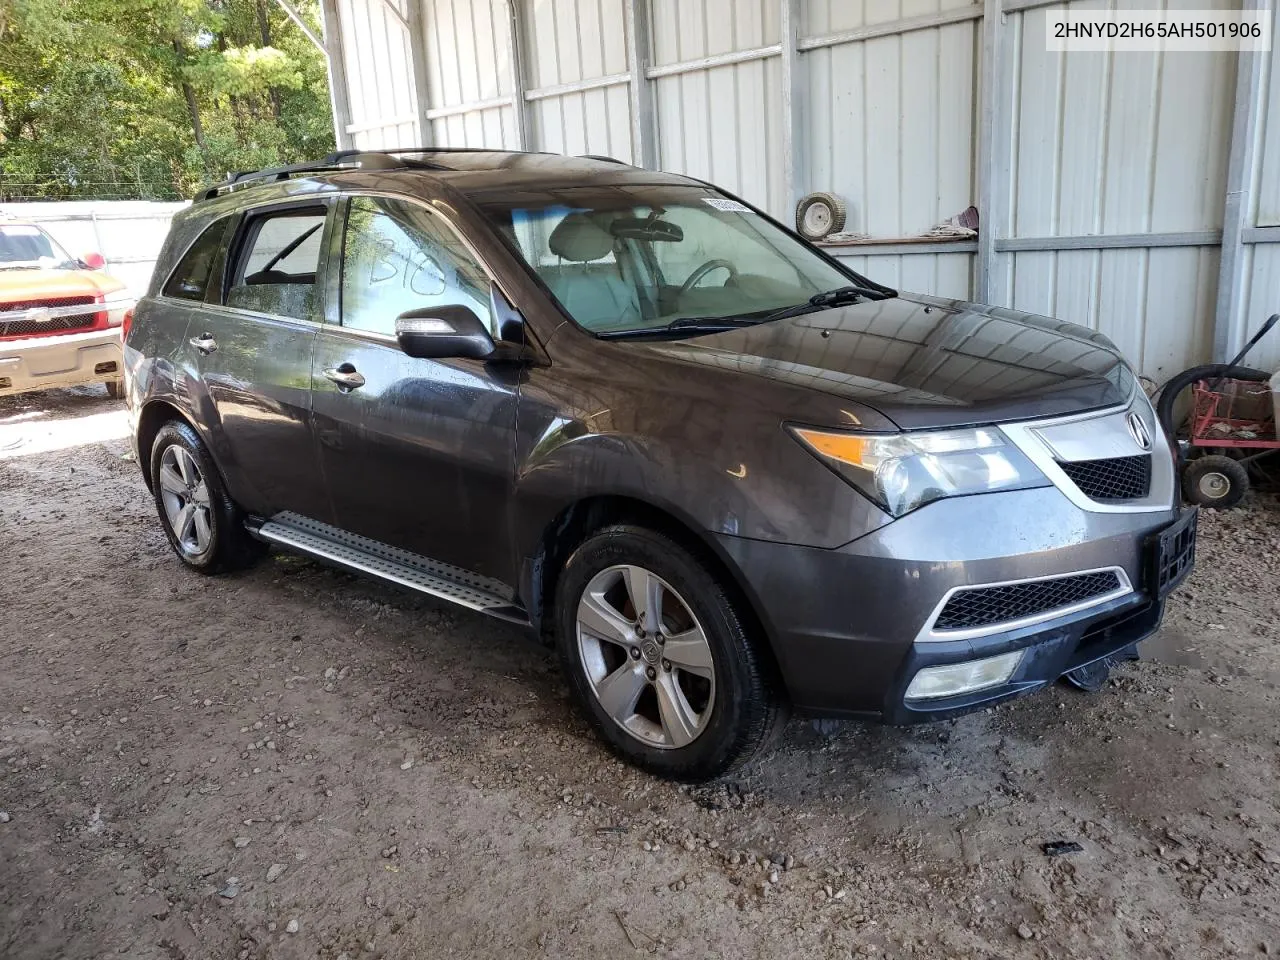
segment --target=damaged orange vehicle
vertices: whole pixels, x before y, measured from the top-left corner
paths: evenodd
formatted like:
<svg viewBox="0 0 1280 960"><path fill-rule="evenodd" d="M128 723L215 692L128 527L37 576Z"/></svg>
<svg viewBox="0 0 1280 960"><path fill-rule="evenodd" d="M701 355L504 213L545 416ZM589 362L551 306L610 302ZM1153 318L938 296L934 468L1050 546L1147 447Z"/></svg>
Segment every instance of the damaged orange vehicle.
<svg viewBox="0 0 1280 960"><path fill-rule="evenodd" d="M0 395L103 382L112 398L122 396L122 365L121 327L133 303L122 283L103 272L104 260L97 252L73 258L37 224L0 216Z"/></svg>

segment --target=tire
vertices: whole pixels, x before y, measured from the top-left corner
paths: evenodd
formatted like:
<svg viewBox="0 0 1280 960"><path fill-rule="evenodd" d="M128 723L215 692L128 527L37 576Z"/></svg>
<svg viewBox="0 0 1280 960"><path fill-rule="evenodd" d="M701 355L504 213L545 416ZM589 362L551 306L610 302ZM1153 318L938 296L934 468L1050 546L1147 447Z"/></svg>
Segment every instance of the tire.
<svg viewBox="0 0 1280 960"><path fill-rule="evenodd" d="M1207 364L1188 369L1167 381L1161 389L1156 404L1157 418L1165 433L1171 439L1176 438L1179 424L1174 422L1176 404L1181 394L1198 381L1224 378L1254 381L1268 381L1272 375L1266 372L1242 366L1233 366L1226 364Z"/></svg>
<svg viewBox="0 0 1280 960"><path fill-rule="evenodd" d="M243 513L228 495L217 467L196 432L187 423L175 420L167 423L158 431L150 453L153 494L161 524L175 552L188 567L206 574L224 573L249 566L265 552L265 546L251 536L245 528ZM179 520L170 519L174 505L192 506L190 523L185 522L182 510L178 510Z"/></svg>
<svg viewBox="0 0 1280 960"><path fill-rule="evenodd" d="M782 714L769 674L770 666L721 583L689 551L665 535L634 525L611 525L593 534L573 551L560 575L556 600L556 643L578 706L592 727L622 759L659 776L692 782L714 778L751 758L770 738ZM639 624L629 586L655 582L663 634L655 636L651 623ZM578 621L584 612L591 624L614 623L619 629L593 631ZM602 697L618 701L612 712ZM688 722L666 723L667 716ZM680 644L680 658L670 653ZM647 589L640 596L654 597Z"/></svg>
<svg viewBox="0 0 1280 960"><path fill-rule="evenodd" d="M123 381L110 381L105 384L108 398L118 400L124 398L124 386Z"/></svg>
<svg viewBox="0 0 1280 960"><path fill-rule="evenodd" d="M1184 497L1191 502L1208 508L1226 508L1234 506L1242 500L1249 488L1249 480L1246 467L1238 461L1226 456L1210 455L1191 461L1183 468L1182 481Z"/></svg>
<svg viewBox="0 0 1280 960"><path fill-rule="evenodd" d="M807 239L813 241L822 239L834 233L838 233L844 229L847 215L845 203L832 193L819 192L807 195L801 199L796 208L796 231ZM823 204L831 210L831 217L828 223L820 227L806 223L806 217L812 207Z"/></svg>

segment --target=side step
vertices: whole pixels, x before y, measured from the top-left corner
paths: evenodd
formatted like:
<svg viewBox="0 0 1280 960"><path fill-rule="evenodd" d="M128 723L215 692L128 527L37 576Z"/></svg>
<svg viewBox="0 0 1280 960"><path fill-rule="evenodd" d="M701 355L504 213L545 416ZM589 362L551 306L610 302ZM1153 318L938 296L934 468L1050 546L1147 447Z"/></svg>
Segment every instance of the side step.
<svg viewBox="0 0 1280 960"><path fill-rule="evenodd" d="M504 583L293 513L283 511L251 531L260 539L295 551L493 616L516 623L527 624L529 619L523 609L510 598L510 590Z"/></svg>

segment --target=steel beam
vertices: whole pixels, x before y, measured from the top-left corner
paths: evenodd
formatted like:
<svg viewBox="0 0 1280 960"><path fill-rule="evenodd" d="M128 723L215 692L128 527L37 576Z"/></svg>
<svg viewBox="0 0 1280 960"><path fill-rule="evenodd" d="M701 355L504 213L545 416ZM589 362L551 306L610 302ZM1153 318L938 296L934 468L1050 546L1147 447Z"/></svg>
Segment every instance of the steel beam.
<svg viewBox="0 0 1280 960"><path fill-rule="evenodd" d="M1249 292L1248 273L1253 258L1244 241L1245 230L1252 225L1255 214L1253 201L1255 174L1259 151L1259 115L1261 108L1266 53L1241 50L1237 55L1237 75L1223 215L1223 234L1213 332L1213 359L1219 362L1226 362L1243 341L1247 322L1244 313ZM1243 9L1249 11L1263 10L1262 3L1270 4L1270 0L1245 0Z"/></svg>
<svg viewBox="0 0 1280 960"><path fill-rule="evenodd" d="M1270 226L1266 227L1245 227L1241 232L1241 242L1245 244L1255 244L1280 243L1280 226Z"/></svg>
<svg viewBox="0 0 1280 960"><path fill-rule="evenodd" d="M783 44L772 45L705 57L651 68L647 70L646 75L649 79L655 79L713 68L764 59L782 55L783 51Z"/></svg>
<svg viewBox="0 0 1280 960"><path fill-rule="evenodd" d="M379 0L385 9L403 26L408 27L408 22L404 14L402 14L397 5L391 0Z"/></svg>
<svg viewBox="0 0 1280 960"><path fill-rule="evenodd" d="M973 297L978 302L993 303L997 237L1006 227L999 198L1001 189L1008 190L1009 184L999 182L997 156L999 148L998 137L1003 125L999 116L1002 110L1002 72L1000 68L1001 44L1000 32L1001 0L985 0L982 36L981 99L979 113L979 136L976 177L980 220L978 244L973 286Z"/></svg>
<svg viewBox="0 0 1280 960"><path fill-rule="evenodd" d="M520 150L530 149L531 137L525 100L526 72L524 64L523 49L525 33L523 23L524 4L519 0L507 0L508 14L508 34L512 91L510 101L514 114L514 122L517 140L516 148Z"/></svg>
<svg viewBox="0 0 1280 960"><path fill-rule="evenodd" d="M803 192L803 182L807 181L807 135L805 101L805 81L798 47L801 12L800 0L779 0L781 49L782 150L783 178L786 191L786 212L792 219Z"/></svg>
<svg viewBox="0 0 1280 960"><path fill-rule="evenodd" d="M942 241L934 243L879 241L818 241L817 245L824 248L830 254L843 257L854 256L920 255L936 255L973 254L977 252L978 244L974 240Z"/></svg>
<svg viewBox="0 0 1280 960"><path fill-rule="evenodd" d="M935 13L869 25L833 34L799 38L797 46L800 51L807 51L938 27L984 17L984 7L981 3Z"/></svg>
<svg viewBox="0 0 1280 960"><path fill-rule="evenodd" d="M325 44L315 33L298 12L288 0L277 0L279 5L304 34L313 45L327 58L329 54Z"/></svg>
<svg viewBox="0 0 1280 960"><path fill-rule="evenodd" d="M650 20L648 0L625 0L625 13L628 31L629 92L633 162L647 169L658 169L657 127L652 86L649 77L651 66Z"/></svg>
<svg viewBox="0 0 1280 960"><path fill-rule="evenodd" d="M351 124L350 90L348 85L341 33L341 22L336 0L321 0L320 6L326 54L328 79L336 147L340 150L352 148L352 141L347 129Z"/></svg>
<svg viewBox="0 0 1280 960"><path fill-rule="evenodd" d="M1072 236L1000 238L995 240L994 247L997 252L1044 252L1078 250L1130 249L1139 248L1217 246L1222 240L1222 232L1214 230L1140 234L1082 235Z"/></svg>
<svg viewBox="0 0 1280 960"><path fill-rule="evenodd" d="M632 79L630 74L614 74L600 77L527 90L523 93L525 100L530 102L620 85L629 83Z"/></svg>
<svg viewBox="0 0 1280 960"><path fill-rule="evenodd" d="M426 25L426 17L423 0L407 0L409 19L406 25L411 51L416 107L416 120L419 130L418 143L424 146L432 145L434 141L432 125L427 114L430 107L430 94L428 76L429 66L427 58Z"/></svg>
<svg viewBox="0 0 1280 960"><path fill-rule="evenodd" d="M467 102L454 105L428 109L426 112L428 119L434 120L484 110L507 107L514 107L515 98L510 95L484 100Z"/></svg>

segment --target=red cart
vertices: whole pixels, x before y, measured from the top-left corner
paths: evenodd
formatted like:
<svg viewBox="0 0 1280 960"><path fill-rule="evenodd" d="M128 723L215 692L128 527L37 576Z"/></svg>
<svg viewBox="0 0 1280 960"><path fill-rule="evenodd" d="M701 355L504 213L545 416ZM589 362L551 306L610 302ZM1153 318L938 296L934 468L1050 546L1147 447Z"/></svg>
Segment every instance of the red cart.
<svg viewBox="0 0 1280 960"><path fill-rule="evenodd" d="M1193 386L1193 404L1190 419L1189 442L1192 448L1227 451L1231 453L1210 453L1188 460L1183 469L1183 488L1187 499L1204 506L1227 507L1238 503L1250 486L1248 465L1280 449L1272 389L1267 381L1222 378L1195 382Z"/></svg>

